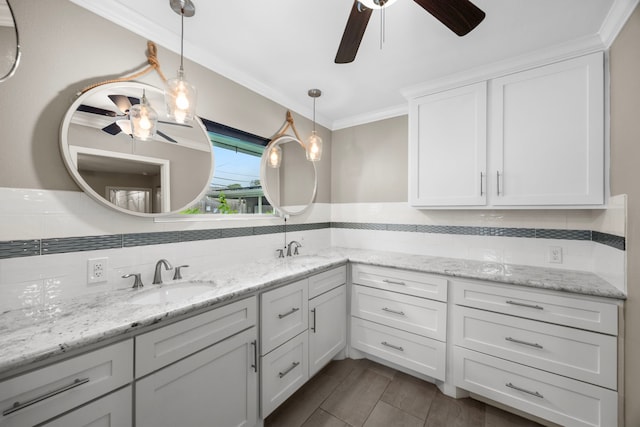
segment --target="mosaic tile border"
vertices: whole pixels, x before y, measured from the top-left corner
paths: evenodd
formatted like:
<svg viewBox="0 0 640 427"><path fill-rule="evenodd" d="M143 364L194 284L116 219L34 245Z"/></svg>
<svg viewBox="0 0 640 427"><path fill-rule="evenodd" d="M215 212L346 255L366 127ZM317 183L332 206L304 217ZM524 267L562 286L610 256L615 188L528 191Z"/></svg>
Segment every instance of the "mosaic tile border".
<svg viewBox="0 0 640 427"><path fill-rule="evenodd" d="M125 234L25 240L0 241L0 259L65 253L172 243L241 237L281 233L285 230L284 225L271 225L267 226L230 228ZM527 238L537 238L591 241L621 250L626 250L626 238L590 230L574 230L488 227L431 225L341 222L321 222L323 223L290 224L286 226L286 232L294 232L332 228L385 231L485 236Z"/></svg>

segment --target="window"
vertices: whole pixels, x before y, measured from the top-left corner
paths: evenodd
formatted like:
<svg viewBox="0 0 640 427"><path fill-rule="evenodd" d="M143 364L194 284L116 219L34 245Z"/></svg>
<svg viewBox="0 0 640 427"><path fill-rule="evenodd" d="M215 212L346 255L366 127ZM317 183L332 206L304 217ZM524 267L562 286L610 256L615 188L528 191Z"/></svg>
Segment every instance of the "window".
<svg viewBox="0 0 640 427"><path fill-rule="evenodd" d="M215 161L214 174L209 188L206 194L200 201L182 213L189 214L273 214L273 209L264 196L260 180L260 166L262 153L269 140L240 130L207 120L202 118L212 143Z"/></svg>

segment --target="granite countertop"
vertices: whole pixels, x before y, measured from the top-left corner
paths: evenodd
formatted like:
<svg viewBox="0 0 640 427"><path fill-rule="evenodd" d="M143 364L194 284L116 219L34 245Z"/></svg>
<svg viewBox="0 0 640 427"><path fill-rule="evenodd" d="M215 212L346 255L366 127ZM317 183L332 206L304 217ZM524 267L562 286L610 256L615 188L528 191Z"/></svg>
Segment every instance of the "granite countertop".
<svg viewBox="0 0 640 427"><path fill-rule="evenodd" d="M211 285L211 290L190 299L174 303L141 305L130 303L129 298L153 288L148 286L141 290L126 289L68 299L35 314L31 311L13 310L0 314L0 377L11 376L11 371L70 351L128 334L144 331L146 327L201 309L243 297L285 281L292 281L320 271L351 262L398 268L464 278L486 280L502 283L616 299L626 299L625 294L593 273L447 258L355 249L332 248L310 255L304 255L283 259L270 259L243 264L241 269L235 267L192 275L184 280ZM172 286L172 282L162 286Z"/></svg>

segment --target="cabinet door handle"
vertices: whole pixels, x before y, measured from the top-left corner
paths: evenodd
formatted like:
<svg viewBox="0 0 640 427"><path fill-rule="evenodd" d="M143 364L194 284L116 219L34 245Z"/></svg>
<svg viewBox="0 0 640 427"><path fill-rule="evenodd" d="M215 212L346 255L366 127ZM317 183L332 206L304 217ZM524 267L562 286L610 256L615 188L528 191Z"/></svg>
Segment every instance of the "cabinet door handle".
<svg viewBox="0 0 640 427"><path fill-rule="evenodd" d="M518 391L532 395L542 399L544 399L543 395L536 391L530 391L519 387L514 385L510 382L505 384L507 388L508 387L514 389Z"/></svg>
<svg viewBox="0 0 640 427"><path fill-rule="evenodd" d="M279 378L283 378L285 376L289 373L299 365L300 365L300 362L293 362L292 365L283 372L279 372Z"/></svg>
<svg viewBox="0 0 640 427"><path fill-rule="evenodd" d="M521 303L515 301L509 300L507 300L506 303L507 304L524 307L536 309L540 310L544 310L544 308L542 306L529 304Z"/></svg>
<svg viewBox="0 0 640 427"><path fill-rule="evenodd" d="M300 310L300 308L292 308L290 311L283 314L278 314L278 318L281 319L286 317Z"/></svg>
<svg viewBox="0 0 640 427"><path fill-rule="evenodd" d="M402 311L398 311L385 307L381 309L387 312L403 316L405 316L405 313Z"/></svg>
<svg viewBox="0 0 640 427"><path fill-rule="evenodd" d="M257 344L257 340L255 340L251 342L251 344L253 347L254 362L251 366L251 369L252 367L257 374L258 368L258 363Z"/></svg>
<svg viewBox="0 0 640 427"><path fill-rule="evenodd" d="M312 332L316 333L316 310L315 308L311 310L313 319L313 324L312 329L311 327Z"/></svg>
<svg viewBox="0 0 640 427"><path fill-rule="evenodd" d="M506 337L505 340L508 341L533 347L540 349L543 349L543 346L537 343L532 343L515 339L511 337Z"/></svg>
<svg viewBox="0 0 640 427"><path fill-rule="evenodd" d="M5 416L25 408L42 401L89 382L90 380L89 378L85 378L81 379L77 378L71 383L32 399L21 403L17 401L13 404L11 408L3 411L3 416Z"/></svg>
<svg viewBox="0 0 640 427"><path fill-rule="evenodd" d="M482 172L480 172L480 196L482 196L484 195L483 186L484 173Z"/></svg>
<svg viewBox="0 0 640 427"><path fill-rule="evenodd" d="M399 285L406 286L406 283L402 281L396 281L388 279L383 279L383 282L389 284L394 284Z"/></svg>
<svg viewBox="0 0 640 427"><path fill-rule="evenodd" d="M399 351L404 351L403 347L394 345L389 343L385 341L381 342L382 345L392 348Z"/></svg>
<svg viewBox="0 0 640 427"><path fill-rule="evenodd" d="M496 184L497 196L500 196L500 172L498 171L496 171Z"/></svg>

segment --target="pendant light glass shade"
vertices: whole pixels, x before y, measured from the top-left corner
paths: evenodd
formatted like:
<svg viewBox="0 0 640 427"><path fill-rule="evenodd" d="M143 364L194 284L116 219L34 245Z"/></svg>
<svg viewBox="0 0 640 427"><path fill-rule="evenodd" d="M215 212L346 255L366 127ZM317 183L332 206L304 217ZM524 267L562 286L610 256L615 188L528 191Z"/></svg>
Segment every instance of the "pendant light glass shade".
<svg viewBox="0 0 640 427"><path fill-rule="evenodd" d="M282 158L282 151L280 147L278 146L273 146L269 149L268 158L268 166L272 168L279 168L281 164Z"/></svg>
<svg viewBox="0 0 640 427"><path fill-rule="evenodd" d="M143 90L143 95L140 103L132 106L129 111L129 116L131 128L131 133L134 138L143 141L152 139L156 133L157 128L158 116L157 112L150 105Z"/></svg>
<svg viewBox="0 0 640 427"><path fill-rule="evenodd" d="M321 160L322 150L322 139L317 135L315 127L316 123L315 118L315 110L316 98L320 97L322 93L319 89L311 89L308 91L308 95L313 98L313 130L311 135L307 140L305 145L306 157L308 161L316 162Z"/></svg>
<svg viewBox="0 0 640 427"><path fill-rule="evenodd" d="M312 161L317 161L321 160L322 150L322 140L317 134L315 130L313 130L311 135L308 139L306 145L306 156L307 160Z"/></svg>
<svg viewBox="0 0 640 427"><path fill-rule="evenodd" d="M165 98L167 105L167 111L169 116L178 123L188 123L194 119L195 115L196 97L197 95L195 87L187 81L184 76L184 72L182 66L178 71L177 77L167 81L167 86L165 94Z"/></svg>
<svg viewBox="0 0 640 427"><path fill-rule="evenodd" d="M177 73L177 77L167 81L167 86L165 92L165 98L168 116L178 123L189 123L195 118L196 96L196 90L195 86L186 81L183 64L184 36L184 18L194 16L195 12L195 7L190 0L170 0L170 6L175 12L181 16L181 29L180 66Z"/></svg>

